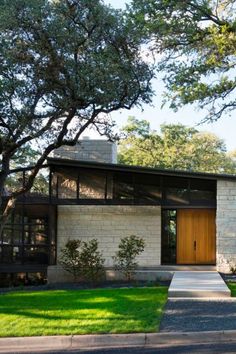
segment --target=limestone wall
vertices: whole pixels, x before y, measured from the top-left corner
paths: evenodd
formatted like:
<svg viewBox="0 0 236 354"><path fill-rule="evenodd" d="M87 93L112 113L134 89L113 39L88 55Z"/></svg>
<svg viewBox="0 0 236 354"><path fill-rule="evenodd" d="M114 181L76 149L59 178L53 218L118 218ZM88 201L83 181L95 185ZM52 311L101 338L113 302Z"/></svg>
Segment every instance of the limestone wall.
<svg viewBox="0 0 236 354"><path fill-rule="evenodd" d="M230 272L230 265L236 266L236 181L220 180L217 183L217 215L216 219L217 229L217 269L222 272Z"/></svg>
<svg viewBox="0 0 236 354"><path fill-rule="evenodd" d="M103 252L106 267L113 267L113 262L112 257L117 250L120 239L126 236L135 235L144 238L146 242L145 251L139 256L138 261L139 265L145 267L154 267L160 265L161 241L161 208L157 206L102 206L98 205L94 206L87 206L83 205L79 206L73 206L67 205L65 206L58 206L57 252L58 256L60 255L60 250L65 244L68 239L80 239L86 241L95 238L99 240L99 249ZM53 266L50 272L49 282L64 280L65 273L61 274L61 268Z"/></svg>

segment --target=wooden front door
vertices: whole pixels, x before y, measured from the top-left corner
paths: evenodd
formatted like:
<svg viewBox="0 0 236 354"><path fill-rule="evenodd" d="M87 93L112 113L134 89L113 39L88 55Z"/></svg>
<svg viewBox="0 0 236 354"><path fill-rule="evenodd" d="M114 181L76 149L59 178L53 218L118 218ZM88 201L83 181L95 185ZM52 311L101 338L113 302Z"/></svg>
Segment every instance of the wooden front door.
<svg viewBox="0 0 236 354"><path fill-rule="evenodd" d="M215 210L211 209L179 209L177 212L177 264L215 264L216 260L216 238L215 215Z"/></svg>

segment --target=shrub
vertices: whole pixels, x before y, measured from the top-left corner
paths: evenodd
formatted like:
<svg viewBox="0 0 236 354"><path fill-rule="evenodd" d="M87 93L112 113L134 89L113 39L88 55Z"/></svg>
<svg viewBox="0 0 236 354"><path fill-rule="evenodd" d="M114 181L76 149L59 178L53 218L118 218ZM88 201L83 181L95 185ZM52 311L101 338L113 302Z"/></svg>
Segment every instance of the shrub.
<svg viewBox="0 0 236 354"><path fill-rule="evenodd" d="M227 263L229 267L230 271L231 274L236 275L236 268L235 259L230 257L231 258L227 259Z"/></svg>
<svg viewBox="0 0 236 354"><path fill-rule="evenodd" d="M83 277L88 281L92 282L93 284L98 282L102 277L104 274L104 261L105 261L102 256L102 253L98 251L98 241L95 239L90 240L92 241L87 242L83 242L82 250L81 251L80 256L80 260Z"/></svg>
<svg viewBox="0 0 236 354"><path fill-rule="evenodd" d="M104 260L102 257L102 253L98 251L98 241L95 239L91 239L93 240L87 242L83 242L80 240L71 240L67 241L65 247L61 249L61 254L59 260L59 262L65 270L73 275L75 282L78 278L82 278L87 281L94 283L100 280L104 272Z"/></svg>
<svg viewBox="0 0 236 354"><path fill-rule="evenodd" d="M134 235L132 235L121 239L118 247L119 249L116 253L114 257L113 257L115 265L115 269L121 271L124 275L127 281L133 280L132 279L136 271L138 265L136 261L135 260L136 257L144 251L145 243L143 239L138 237Z"/></svg>
<svg viewBox="0 0 236 354"><path fill-rule="evenodd" d="M230 272L234 275L236 275L236 266L235 265L231 265L230 268Z"/></svg>
<svg viewBox="0 0 236 354"><path fill-rule="evenodd" d="M81 245L81 241L79 240L68 240L64 248L61 249L60 257L59 258L59 262L65 270L73 275L74 281L76 281L81 272L80 255L80 254L79 250Z"/></svg>

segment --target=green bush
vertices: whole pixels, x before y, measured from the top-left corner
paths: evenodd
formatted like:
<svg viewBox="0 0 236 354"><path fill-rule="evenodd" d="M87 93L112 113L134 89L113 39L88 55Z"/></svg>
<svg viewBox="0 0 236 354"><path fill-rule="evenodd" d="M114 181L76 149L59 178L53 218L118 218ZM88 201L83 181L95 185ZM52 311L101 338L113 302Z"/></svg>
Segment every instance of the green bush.
<svg viewBox="0 0 236 354"><path fill-rule="evenodd" d="M121 239L118 247L119 249L113 258L115 265L115 269L123 273L127 281L131 281L136 271L138 264L135 259L140 254L144 251L145 245L145 241L141 238L134 235L132 235Z"/></svg>
<svg viewBox="0 0 236 354"><path fill-rule="evenodd" d="M84 279L94 284L98 282L104 275L104 261L105 261L102 256L102 253L98 251L98 241L95 239L90 240L92 241L87 242L83 242L82 249L80 254L80 258L81 268Z"/></svg>
<svg viewBox="0 0 236 354"><path fill-rule="evenodd" d="M230 268L230 272L234 275L236 275L236 266L235 265L231 265Z"/></svg>
<svg viewBox="0 0 236 354"><path fill-rule="evenodd" d="M77 281L78 277L82 274L81 273L80 252L81 242L80 240L68 240L64 247L65 248L62 248L60 253L59 262L62 266L64 270L65 270L73 275L74 281Z"/></svg>
<svg viewBox="0 0 236 354"><path fill-rule="evenodd" d="M98 251L98 241L95 239L91 239L93 240L87 242L83 242L80 240L71 240L67 241L65 247L61 249L61 253L60 255L59 262L65 270L73 275L74 281L78 281L80 279L94 283L98 282L104 274L104 260L102 256L102 253Z"/></svg>

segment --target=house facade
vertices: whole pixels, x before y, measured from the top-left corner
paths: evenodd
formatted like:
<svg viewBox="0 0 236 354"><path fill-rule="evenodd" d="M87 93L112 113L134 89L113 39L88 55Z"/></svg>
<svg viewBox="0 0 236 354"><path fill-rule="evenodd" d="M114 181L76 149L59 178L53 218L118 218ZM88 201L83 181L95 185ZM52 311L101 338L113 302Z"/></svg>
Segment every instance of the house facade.
<svg viewBox="0 0 236 354"><path fill-rule="evenodd" d="M144 278L148 275L153 277L179 269L183 269L187 266L200 269L216 269L221 272L229 272L230 266L236 264L236 176L226 175L166 170L122 165L116 164L116 146L112 143L100 140L84 140L74 147L61 147L48 159L49 177L49 196L29 195L19 200L17 207L3 233L0 246L0 273L3 280L16 275L46 277L49 282L70 281L68 273L64 272L58 261L61 249L68 239L80 239L85 241L96 238L105 258L106 274L109 279L118 275L114 272L112 257L117 250L120 239L126 236L135 235L145 239L146 247L139 259L139 275Z"/></svg>

